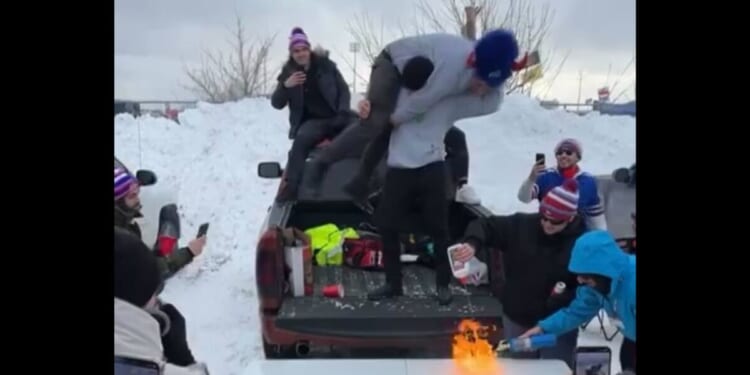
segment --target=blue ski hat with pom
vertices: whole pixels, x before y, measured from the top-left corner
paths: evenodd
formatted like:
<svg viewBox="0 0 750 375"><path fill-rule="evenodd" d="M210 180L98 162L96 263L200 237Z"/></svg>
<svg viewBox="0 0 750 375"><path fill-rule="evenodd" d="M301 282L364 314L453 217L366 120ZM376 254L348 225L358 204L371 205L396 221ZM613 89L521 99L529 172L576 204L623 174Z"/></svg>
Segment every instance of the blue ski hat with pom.
<svg viewBox="0 0 750 375"><path fill-rule="evenodd" d="M476 44L474 50L474 63L477 76L491 87L498 87L507 79L511 76L513 64L519 53L519 47L516 39L512 32L502 29L498 29L489 32L482 36Z"/></svg>

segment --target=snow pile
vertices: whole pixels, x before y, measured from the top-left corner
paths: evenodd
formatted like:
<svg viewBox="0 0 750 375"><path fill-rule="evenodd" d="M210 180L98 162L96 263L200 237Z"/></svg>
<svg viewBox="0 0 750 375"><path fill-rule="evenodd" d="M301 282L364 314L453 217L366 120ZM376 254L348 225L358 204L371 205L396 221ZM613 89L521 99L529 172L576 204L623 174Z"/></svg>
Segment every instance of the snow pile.
<svg viewBox="0 0 750 375"><path fill-rule="evenodd" d="M505 213L537 210L537 204L524 204L515 198L520 184L529 175L537 152L545 152L547 167L555 166L554 146L563 138L574 138L582 142L583 156L580 164L582 169L593 174L611 174L614 168L629 166L635 162L635 119L626 116L616 117L590 113L584 117L561 110L547 110L540 107L536 101L524 96L511 95L505 99L500 111L492 115L459 121L456 125L465 132L470 153L469 183L477 189L485 205L494 212Z"/></svg>
<svg viewBox="0 0 750 375"><path fill-rule="evenodd" d="M207 361L213 374L240 374L250 362L263 357L261 345L254 277L254 253L260 227L279 182L257 178L257 162L276 160L284 164L289 147L287 112L274 110L267 99L247 99L238 102L219 105L201 104L182 113L179 125L169 120L121 115L115 118L115 155L132 169L152 169L160 178L157 186L143 189L174 189L174 197L180 208L184 242L193 237L202 222L211 222L205 253L167 284L163 298L181 308L188 322L188 335L196 358ZM560 139L570 137L579 139L583 145L583 168L595 174L609 174L613 169L632 164L635 159L635 120L629 117L611 117L592 114L582 117L561 111L544 110L527 97L509 96L499 112L489 116L461 121L457 125L466 132L471 154L470 183L478 189L485 205L497 213L508 213L519 210L530 211L537 207L518 202L516 196L518 186L529 173L536 152L545 152L549 166L554 164L553 148ZM585 344L601 343L596 335ZM599 326L595 323L588 328L592 331ZM158 214L158 208L149 208Z"/></svg>

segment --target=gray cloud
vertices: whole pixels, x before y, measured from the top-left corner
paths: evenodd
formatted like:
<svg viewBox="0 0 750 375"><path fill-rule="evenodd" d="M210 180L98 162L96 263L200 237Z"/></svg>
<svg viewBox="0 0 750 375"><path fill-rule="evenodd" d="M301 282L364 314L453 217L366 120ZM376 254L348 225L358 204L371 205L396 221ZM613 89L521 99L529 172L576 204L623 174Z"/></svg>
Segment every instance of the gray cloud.
<svg viewBox="0 0 750 375"><path fill-rule="evenodd" d="M342 54L351 61L348 45L352 38L347 31L347 21L356 13L367 11L378 26L381 19L392 29L399 22L407 26L414 21L414 0L382 0L378 2L359 0L287 0L265 1L213 0L115 0L115 96L135 99L156 98L193 98L192 94L184 89L185 79L183 65L198 62L202 49L224 46L228 38L227 30L233 25L235 12L240 14L251 35L267 36L277 33L271 64L274 68L285 58L288 33L294 25L303 27L313 43L319 43L331 49L347 80L353 75ZM635 0L630 0L531 0L537 4L550 3L556 13L547 45L555 49L558 60L566 51L570 54L562 74L570 78L583 69L591 77L606 76L610 65L618 74L632 56L635 49ZM569 78L555 83L547 96L576 98L578 87L570 87ZM366 76L369 70L360 55L358 69L359 74ZM399 35L397 30L386 31L386 37Z"/></svg>

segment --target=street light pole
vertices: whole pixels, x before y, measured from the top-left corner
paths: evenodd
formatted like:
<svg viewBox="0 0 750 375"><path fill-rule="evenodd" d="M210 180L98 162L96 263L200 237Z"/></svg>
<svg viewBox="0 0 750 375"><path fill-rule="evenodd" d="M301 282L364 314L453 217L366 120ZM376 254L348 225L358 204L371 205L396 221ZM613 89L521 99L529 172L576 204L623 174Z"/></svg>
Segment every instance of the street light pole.
<svg viewBox="0 0 750 375"><path fill-rule="evenodd" d="M357 42L351 42L349 47L351 53L352 51L353 55L353 82L352 89L353 93L356 93L356 80L357 74L356 72L357 54L358 53L360 48L360 44Z"/></svg>

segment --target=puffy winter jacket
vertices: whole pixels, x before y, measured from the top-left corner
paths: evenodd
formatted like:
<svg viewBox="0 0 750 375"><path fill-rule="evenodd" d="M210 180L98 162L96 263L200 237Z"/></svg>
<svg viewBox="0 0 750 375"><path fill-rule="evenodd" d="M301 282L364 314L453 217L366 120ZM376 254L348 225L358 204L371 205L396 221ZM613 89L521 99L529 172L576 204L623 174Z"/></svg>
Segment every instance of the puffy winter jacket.
<svg viewBox="0 0 750 375"><path fill-rule="evenodd" d="M164 359L159 323L146 311L116 297L114 302L115 320L114 342L115 346L115 356L151 361L158 364L163 375L209 375L204 364L196 364L186 367L182 367L167 363Z"/></svg>
<svg viewBox="0 0 750 375"><path fill-rule="evenodd" d="M538 324L543 331L560 335L574 329L593 318L602 307L610 317L622 323L621 328L625 337L636 342L636 256L624 253L607 231L595 230L587 233L580 237L574 246L569 266L570 271L577 274L594 274L607 277L612 280L609 294L605 296L589 286L578 286L576 297L569 306L558 311Z"/></svg>

